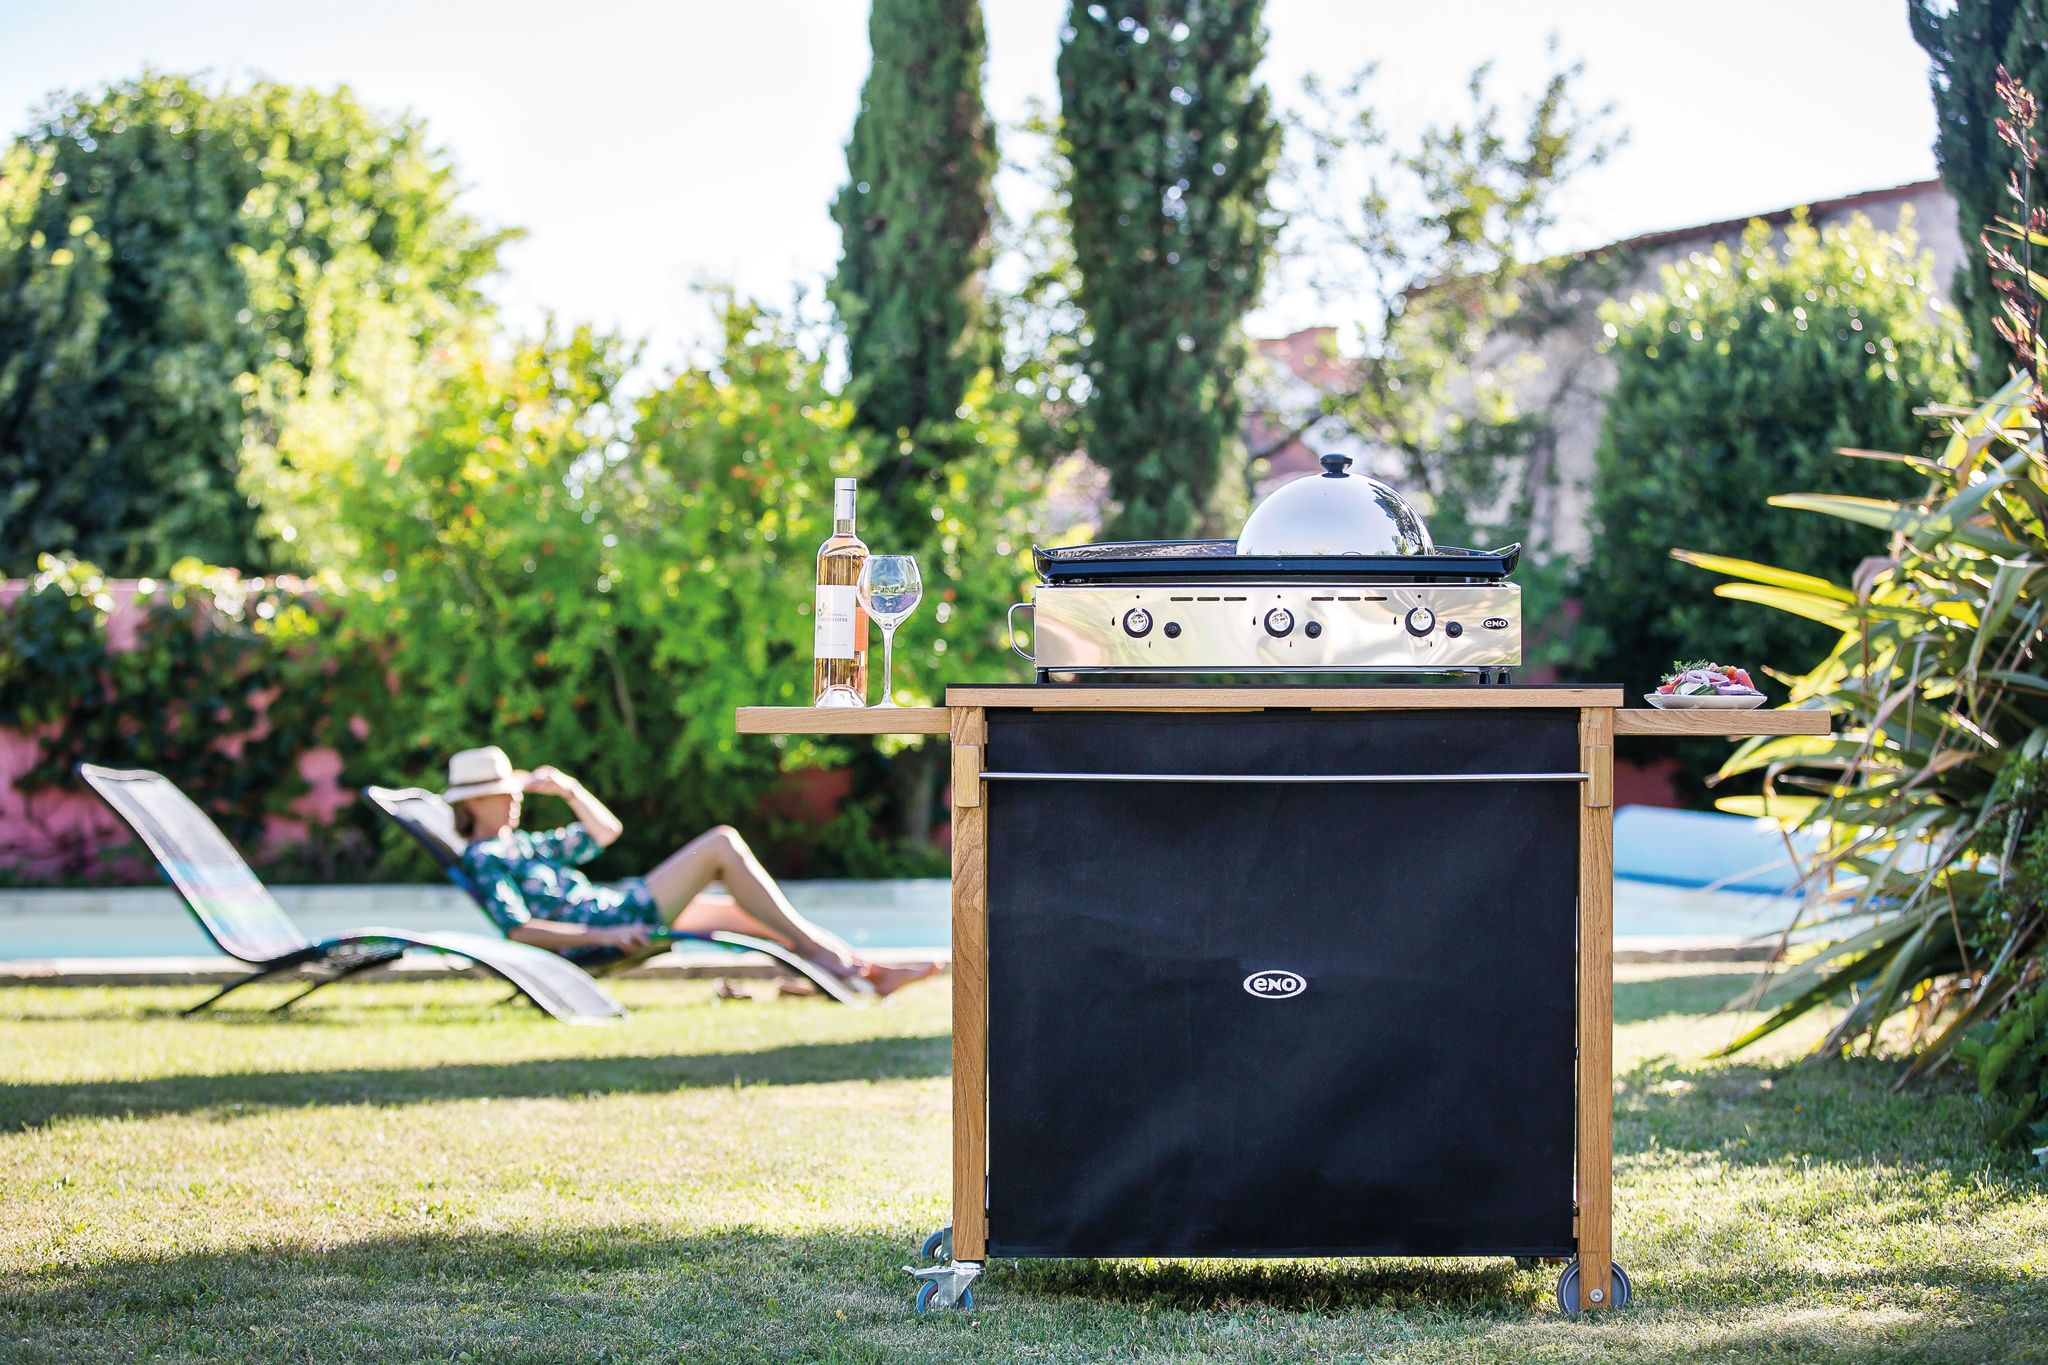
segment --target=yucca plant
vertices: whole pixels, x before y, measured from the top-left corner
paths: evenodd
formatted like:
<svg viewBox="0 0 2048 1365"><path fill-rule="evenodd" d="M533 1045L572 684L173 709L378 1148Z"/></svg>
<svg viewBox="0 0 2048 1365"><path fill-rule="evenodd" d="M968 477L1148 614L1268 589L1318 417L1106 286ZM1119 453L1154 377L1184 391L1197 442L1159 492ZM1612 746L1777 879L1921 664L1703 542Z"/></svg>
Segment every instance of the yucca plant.
<svg viewBox="0 0 2048 1365"><path fill-rule="evenodd" d="M2022 367L1998 393L1974 408L1929 409L1950 433L1938 458L1845 450L1847 456L1901 461L1927 476L1925 495L1909 503L1813 494L1772 497L1772 506L1843 518L1890 534L1888 554L1864 562L1848 585L1726 557L1674 550L1676 557L1736 580L1716 588L1720 596L1765 604L1832 626L1842 633L1829 655L1803 676L1782 675L1793 707L1826 708L1836 717L1832 736L1753 739L1735 752L1719 775L1763 771L1764 795L1724 799L1723 809L1791 818L1819 833L1802 927L1822 929L1816 951L1762 981L1750 999L1777 1008L1724 1051L1737 1051L1824 1004L1844 1007L1816 1051L1834 1054L1872 1043L1887 1020L1906 1012L1912 1060L1901 1085L1957 1055L1974 1067L1982 1091L1995 1105L1994 1136L2022 1138L2048 1164L2048 689L2042 630L2048 609L2048 456L2044 456L2039 321L2048 280L2031 269L2031 246L2048 244L2048 220L2031 205L2034 99L2001 72L2002 129L2016 154L2017 221L2001 221L1983 243L2003 281L2006 329Z"/></svg>

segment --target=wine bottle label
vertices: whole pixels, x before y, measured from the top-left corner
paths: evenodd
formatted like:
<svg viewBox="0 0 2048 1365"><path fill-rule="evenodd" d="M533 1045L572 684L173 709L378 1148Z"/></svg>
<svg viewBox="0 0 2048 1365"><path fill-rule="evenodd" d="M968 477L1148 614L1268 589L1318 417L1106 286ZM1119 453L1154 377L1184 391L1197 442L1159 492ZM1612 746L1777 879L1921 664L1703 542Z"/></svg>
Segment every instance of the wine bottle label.
<svg viewBox="0 0 2048 1365"><path fill-rule="evenodd" d="M849 585L819 585L816 589L814 612L814 653L818 659L851 659L855 657L855 637L856 589Z"/></svg>

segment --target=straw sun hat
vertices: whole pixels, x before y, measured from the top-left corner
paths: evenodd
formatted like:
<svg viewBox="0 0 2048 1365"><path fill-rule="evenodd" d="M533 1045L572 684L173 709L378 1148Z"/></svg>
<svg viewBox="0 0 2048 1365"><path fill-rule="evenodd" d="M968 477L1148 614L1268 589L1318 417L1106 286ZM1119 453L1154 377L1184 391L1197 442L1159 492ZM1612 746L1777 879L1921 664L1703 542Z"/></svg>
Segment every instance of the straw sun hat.
<svg viewBox="0 0 2048 1365"><path fill-rule="evenodd" d="M496 745L456 752L448 761L448 787L442 794L445 801L452 803L486 795L523 793L529 773L514 769L504 750Z"/></svg>

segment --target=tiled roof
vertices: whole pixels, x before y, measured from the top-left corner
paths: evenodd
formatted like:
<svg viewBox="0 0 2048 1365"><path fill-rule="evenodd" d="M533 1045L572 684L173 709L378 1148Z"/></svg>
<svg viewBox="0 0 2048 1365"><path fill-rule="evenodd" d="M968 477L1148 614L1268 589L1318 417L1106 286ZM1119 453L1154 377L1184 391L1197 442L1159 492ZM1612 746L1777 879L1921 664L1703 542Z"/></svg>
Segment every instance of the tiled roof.
<svg viewBox="0 0 2048 1365"><path fill-rule="evenodd" d="M1930 179L1828 199L1692 226L1650 232L1575 254L1596 255L1613 251L1650 249L1700 238L1715 238L1739 232L1750 222L1759 219L1774 226L1789 221L1799 208L1807 208L1816 219L1832 217L1864 207L1915 198L1942 189L1939 179Z"/></svg>

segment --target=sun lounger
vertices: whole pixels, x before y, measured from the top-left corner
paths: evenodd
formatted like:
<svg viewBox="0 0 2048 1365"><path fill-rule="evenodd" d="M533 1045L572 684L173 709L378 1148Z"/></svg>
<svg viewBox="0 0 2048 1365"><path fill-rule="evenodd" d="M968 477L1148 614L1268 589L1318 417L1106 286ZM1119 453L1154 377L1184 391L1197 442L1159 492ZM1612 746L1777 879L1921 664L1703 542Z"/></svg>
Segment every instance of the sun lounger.
<svg viewBox="0 0 2048 1365"><path fill-rule="evenodd" d="M163 874L219 949L255 969L185 1013L198 1013L245 984L303 971L315 977L305 990L275 1009L283 1010L329 983L396 960L409 948L421 948L469 959L505 980L522 995L559 1020L582 1023L620 1018L625 1011L579 967L539 948L481 934L429 933L373 926L317 942L307 939L211 820L168 779L147 770L118 770L87 764L79 772L148 847Z"/></svg>
<svg viewBox="0 0 2048 1365"><path fill-rule="evenodd" d="M456 832L452 809L436 794L419 788L391 789L373 786L364 789L368 800L403 829L429 854L444 873L488 914L485 900L459 864L465 843ZM680 941L700 942L765 955L789 970L802 976L831 998L845 1004L865 1003L870 996L774 940L725 931L707 933L658 932L653 941L657 946ZM639 960L613 949L596 949L575 959L593 972L612 970Z"/></svg>

